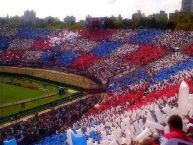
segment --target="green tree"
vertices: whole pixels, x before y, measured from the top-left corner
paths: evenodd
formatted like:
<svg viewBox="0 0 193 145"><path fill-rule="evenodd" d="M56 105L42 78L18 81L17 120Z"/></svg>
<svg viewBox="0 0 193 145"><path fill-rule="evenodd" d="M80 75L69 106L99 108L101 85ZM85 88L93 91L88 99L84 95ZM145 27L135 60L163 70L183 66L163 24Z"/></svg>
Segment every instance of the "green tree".
<svg viewBox="0 0 193 145"><path fill-rule="evenodd" d="M185 14L180 14L177 16L176 25L176 29L187 30L193 30L193 13L183 13Z"/></svg>

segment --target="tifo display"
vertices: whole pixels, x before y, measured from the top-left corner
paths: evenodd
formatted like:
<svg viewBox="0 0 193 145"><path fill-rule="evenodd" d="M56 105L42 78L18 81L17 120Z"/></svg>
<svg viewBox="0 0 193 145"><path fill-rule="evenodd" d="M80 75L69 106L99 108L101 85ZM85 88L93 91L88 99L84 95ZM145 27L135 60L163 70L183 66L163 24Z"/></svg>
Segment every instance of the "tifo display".
<svg viewBox="0 0 193 145"><path fill-rule="evenodd" d="M27 145L33 144L40 145L55 145L60 144L73 145L142 145L145 141L153 143L150 145L174 145L169 142L175 142L189 145L193 144L192 138L193 112L193 31L188 31L145 29L132 30L102 29L94 30L89 29L65 30L52 30L40 28L22 28L16 29L0 28L0 66L10 66L40 68L81 75L86 77L94 81L102 88L103 92L97 93L93 90L87 90L84 97L71 102L66 105L56 106L49 111L41 114L36 114L32 117L24 121L14 123L0 129L0 138L5 144L16 140L16 144Z"/></svg>

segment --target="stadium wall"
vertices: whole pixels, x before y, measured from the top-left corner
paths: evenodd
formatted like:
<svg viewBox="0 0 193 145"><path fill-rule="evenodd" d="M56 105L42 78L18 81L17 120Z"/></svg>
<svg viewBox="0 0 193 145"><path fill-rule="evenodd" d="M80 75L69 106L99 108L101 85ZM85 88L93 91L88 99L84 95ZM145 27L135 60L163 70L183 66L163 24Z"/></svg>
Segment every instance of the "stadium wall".
<svg viewBox="0 0 193 145"><path fill-rule="evenodd" d="M99 87L99 85L93 81L83 76L78 75L70 73L55 71L51 70L41 69L25 67L16 67L4 66L0 66L0 72L3 73L8 73L19 74L31 76L45 79L60 82L66 84L73 85L71 86L76 86L85 89L98 89Z"/></svg>

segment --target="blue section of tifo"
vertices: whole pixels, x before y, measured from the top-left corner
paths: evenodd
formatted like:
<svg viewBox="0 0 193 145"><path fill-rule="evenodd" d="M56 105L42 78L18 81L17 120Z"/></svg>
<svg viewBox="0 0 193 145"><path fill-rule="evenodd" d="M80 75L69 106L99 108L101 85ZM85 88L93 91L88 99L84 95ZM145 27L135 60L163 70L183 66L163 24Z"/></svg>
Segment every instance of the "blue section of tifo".
<svg viewBox="0 0 193 145"><path fill-rule="evenodd" d="M111 53L121 46L121 44L115 41L108 41L101 43L98 47L94 48L91 52L92 54L103 57Z"/></svg>
<svg viewBox="0 0 193 145"><path fill-rule="evenodd" d="M71 134L72 140L72 144L75 145L87 145L87 141L85 136L83 135L79 135L72 132Z"/></svg>
<svg viewBox="0 0 193 145"><path fill-rule="evenodd" d="M147 72L144 70L140 70L142 71L138 71L133 74L134 75L124 77L114 81L113 82L107 89L107 91L114 92L120 89L121 88L127 87L129 85L136 82L141 80L145 80L147 76Z"/></svg>
<svg viewBox="0 0 193 145"><path fill-rule="evenodd" d="M42 140L37 144L35 145L67 145L66 140L67 140L67 136L66 133L62 133L60 134L47 137Z"/></svg>
<svg viewBox="0 0 193 145"><path fill-rule="evenodd" d="M60 61L63 63L69 63L73 60L79 55L74 52L64 52L60 57Z"/></svg>
<svg viewBox="0 0 193 145"><path fill-rule="evenodd" d="M15 138L8 140L4 140L3 143L3 145L17 145L17 142Z"/></svg>
<svg viewBox="0 0 193 145"><path fill-rule="evenodd" d="M32 39L47 38L49 34L49 30L44 28L21 28L18 32L18 34L17 34L20 38L31 39Z"/></svg>
<svg viewBox="0 0 193 145"><path fill-rule="evenodd" d="M131 37L129 39L129 43L136 44L145 44L150 43L154 40L153 39L159 36L164 32L163 30L149 29L141 29L143 30L139 30L139 32Z"/></svg>
<svg viewBox="0 0 193 145"><path fill-rule="evenodd" d="M0 36L0 50L6 50L9 46L9 38L6 36Z"/></svg>
<svg viewBox="0 0 193 145"><path fill-rule="evenodd" d="M181 70L182 71L193 69L193 58L190 58L190 59L180 62L177 64L169 68L163 69L154 75L150 83L153 84L158 83L160 81L167 79L169 79L170 76L178 74Z"/></svg>
<svg viewBox="0 0 193 145"><path fill-rule="evenodd" d="M44 52L41 56L39 60L40 63L47 63L52 60L53 60L54 56L55 56L55 52L51 51L48 51Z"/></svg>
<svg viewBox="0 0 193 145"><path fill-rule="evenodd" d="M96 133L95 131L91 131L89 134L89 137L95 142L99 142L103 139L102 138L101 134Z"/></svg>

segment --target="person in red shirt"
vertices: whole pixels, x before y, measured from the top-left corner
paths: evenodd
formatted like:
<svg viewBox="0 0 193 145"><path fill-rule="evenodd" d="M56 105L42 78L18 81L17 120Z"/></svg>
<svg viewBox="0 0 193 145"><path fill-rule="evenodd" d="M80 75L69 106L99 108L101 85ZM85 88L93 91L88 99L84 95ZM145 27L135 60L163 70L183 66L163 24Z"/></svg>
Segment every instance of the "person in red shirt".
<svg viewBox="0 0 193 145"><path fill-rule="evenodd" d="M179 139L184 141L189 142L193 144L193 140L187 136L185 132L181 129L183 129L183 122L181 117L177 115L172 115L168 120L169 130L170 128L170 133L164 135L163 141L164 140L161 144L162 145L163 145L168 141L166 140L175 139Z"/></svg>

